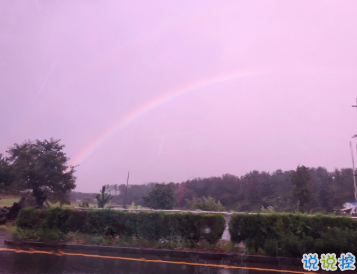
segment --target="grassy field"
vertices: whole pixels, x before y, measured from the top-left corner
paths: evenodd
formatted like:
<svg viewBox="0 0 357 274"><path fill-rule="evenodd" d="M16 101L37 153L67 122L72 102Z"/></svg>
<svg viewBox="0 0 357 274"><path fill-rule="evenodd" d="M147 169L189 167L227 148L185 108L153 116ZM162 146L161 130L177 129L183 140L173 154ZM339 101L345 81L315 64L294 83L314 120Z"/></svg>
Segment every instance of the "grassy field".
<svg viewBox="0 0 357 274"><path fill-rule="evenodd" d="M21 199L18 197L0 197L0 207L8 206L8 207L12 206L14 202L17 202Z"/></svg>

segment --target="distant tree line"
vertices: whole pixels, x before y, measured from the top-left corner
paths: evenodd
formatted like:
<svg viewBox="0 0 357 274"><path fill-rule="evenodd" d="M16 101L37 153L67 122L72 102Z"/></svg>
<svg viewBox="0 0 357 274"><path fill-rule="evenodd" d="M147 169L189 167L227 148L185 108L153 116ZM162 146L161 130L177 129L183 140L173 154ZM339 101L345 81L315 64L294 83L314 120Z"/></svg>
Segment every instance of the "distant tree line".
<svg viewBox="0 0 357 274"><path fill-rule="evenodd" d="M232 209L238 211L258 211L262 206L267 207L272 206L277 211L297 211L331 212L336 208L340 208L345 202L354 201L354 190L352 169L348 168L336 169L332 172L327 171L327 169L322 167L314 168L307 168L303 166L294 170L286 171L278 170L272 173L255 171L250 172L240 177L228 174L226 174L221 177L201 178L190 180L180 184L177 193L177 205L181 207L185 206L185 200L194 197L210 196L218 200L228 209Z"/></svg>
<svg viewBox="0 0 357 274"><path fill-rule="evenodd" d="M96 203L96 201L97 201L95 197L96 197L97 193L86 193L74 191L71 191L70 194L70 199L72 202L81 201L86 201L92 203Z"/></svg>
<svg viewBox="0 0 357 274"><path fill-rule="evenodd" d="M126 203L129 205L133 203L133 202L137 205L143 205L144 203L144 197L148 195L155 187L158 183L147 183L149 184L133 185L129 185L127 190ZM126 185L124 184L115 184L113 185L105 185L107 193L113 196L112 203L119 204L123 204L125 194L126 190ZM175 193L178 186L178 184L172 183L167 184L173 189L174 193Z"/></svg>
<svg viewBox="0 0 357 274"><path fill-rule="evenodd" d="M272 173L261 171L252 171L242 176L237 176L229 174L225 174L219 177L199 178L180 183L170 183L168 184L173 190L176 208L189 208L196 199L206 197L210 197L221 204L226 210L244 211L259 211L263 208L272 208L276 211L295 212L295 211L330 212L341 207L346 202L354 201L354 191L352 169L348 168L336 169L331 173L325 167L311 168L301 166L295 170L283 171L279 169ZM138 185L129 185L127 195L127 204L133 203L142 205L144 202L143 197L148 195L157 184L153 183ZM119 185L107 185L106 187L109 194L113 195L113 203L122 204L126 188L125 184Z"/></svg>

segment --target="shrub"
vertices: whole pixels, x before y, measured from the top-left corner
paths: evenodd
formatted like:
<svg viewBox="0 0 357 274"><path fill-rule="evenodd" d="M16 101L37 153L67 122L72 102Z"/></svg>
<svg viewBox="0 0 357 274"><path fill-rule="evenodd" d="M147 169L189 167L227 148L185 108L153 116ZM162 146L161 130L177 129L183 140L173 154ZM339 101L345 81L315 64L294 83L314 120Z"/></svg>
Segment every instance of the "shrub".
<svg viewBox="0 0 357 274"><path fill-rule="evenodd" d="M264 243L263 249L267 255L274 256L276 256L278 251L277 242L275 239L266 239Z"/></svg>
<svg viewBox="0 0 357 274"><path fill-rule="evenodd" d="M278 253L280 247L282 255L293 256L300 256L305 253L327 253L325 252L336 253L348 252L357 253L357 224L356 220L345 217L336 217L324 215L320 215L310 216L302 214L281 214L275 213L266 215L254 214L236 214L232 215L229 225L229 229L231 236L231 240L236 243L241 241L245 241L246 248L251 252L257 253L259 249L263 249L267 254L273 255Z"/></svg>
<svg viewBox="0 0 357 274"><path fill-rule="evenodd" d="M205 211L216 211L221 212L225 210L225 209L222 204L218 201L216 202L214 198L207 196L209 197L205 197L199 198L193 197L192 200L190 200L186 199L187 208L191 209L189 210L194 210L199 209Z"/></svg>
<svg viewBox="0 0 357 274"><path fill-rule="evenodd" d="M16 224L20 227L25 228L31 228L38 224L41 218L40 216L41 212L41 211L36 210L33 208L30 207L28 208L21 209L21 210L16 220Z"/></svg>
<svg viewBox="0 0 357 274"><path fill-rule="evenodd" d="M225 227L225 220L222 214L171 213L165 212L124 212L107 209L105 210L96 210L78 211L73 209L53 208L44 210L26 209L21 210L17 222L18 229L36 229L38 238L42 240L61 240L66 238L68 233L78 233L96 235L107 238L112 238L116 236L120 238L130 238L143 239L147 241L158 241L163 238L166 241L171 241L174 246L176 242L184 242L192 247L201 239L205 240L210 244L216 244L222 235ZM96 238L96 242L104 243L103 241Z"/></svg>
<svg viewBox="0 0 357 274"><path fill-rule="evenodd" d="M143 197L144 206L149 207L155 209L169 209L167 210L173 209L173 208L175 204L175 195L173 190L170 184L169 185L163 184L155 184L155 186L147 195Z"/></svg>

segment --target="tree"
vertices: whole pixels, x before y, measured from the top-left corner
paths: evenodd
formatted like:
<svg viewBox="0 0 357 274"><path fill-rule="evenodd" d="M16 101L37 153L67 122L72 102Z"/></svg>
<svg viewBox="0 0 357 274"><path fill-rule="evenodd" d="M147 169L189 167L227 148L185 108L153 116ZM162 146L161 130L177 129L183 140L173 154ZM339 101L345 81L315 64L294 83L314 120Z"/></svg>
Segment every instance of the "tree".
<svg viewBox="0 0 357 274"><path fill-rule="evenodd" d="M183 181L181 184L180 182L177 192L177 203L176 201L177 206L180 206L178 207L182 206L183 199L185 188L185 184Z"/></svg>
<svg viewBox="0 0 357 274"><path fill-rule="evenodd" d="M13 182L15 177L15 172L14 174L13 168L9 161L9 159L2 156L2 154L0 154L0 192L4 190L7 191L10 186Z"/></svg>
<svg viewBox="0 0 357 274"><path fill-rule="evenodd" d="M105 194L106 188L107 187L103 186L101 192L100 190L100 194L97 194L96 198L98 202L98 208L104 208L105 204L106 204L113 198L110 194L106 194L106 192Z"/></svg>
<svg viewBox="0 0 357 274"><path fill-rule="evenodd" d="M308 203L311 201L312 197L312 193L310 184L311 176L308 169L304 166L298 166L296 170L292 172L291 179L293 187L292 193L295 199L297 200L298 210L302 212L306 212L307 210Z"/></svg>
<svg viewBox="0 0 357 274"><path fill-rule="evenodd" d="M194 210L199 209L205 211L224 211L225 209L221 203L219 202L221 201L216 202L214 198L208 196L208 197L197 198L195 197L191 200L186 200L187 206L190 210Z"/></svg>
<svg viewBox="0 0 357 274"><path fill-rule="evenodd" d="M15 174L15 179L12 188L18 191L31 191L36 200L36 208L42 208L45 201L56 202L63 204L69 204L69 192L76 187L75 182L76 178L74 175L76 167L67 165L69 159L62 150L65 146L60 144L60 140L56 140L51 138L50 141L46 140L26 141L22 144L16 144L7 151L10 155L9 160Z"/></svg>
<svg viewBox="0 0 357 274"><path fill-rule="evenodd" d="M128 171L127 183L125 191L124 201L123 204L123 208L126 209L127 208L126 205L126 200L128 189L129 174L129 173Z"/></svg>
<svg viewBox="0 0 357 274"><path fill-rule="evenodd" d="M169 210L174 208L175 202L175 197L174 192L171 186L170 185L162 184L156 184L153 190L143 197L144 205L144 206L149 207L155 209L165 209Z"/></svg>

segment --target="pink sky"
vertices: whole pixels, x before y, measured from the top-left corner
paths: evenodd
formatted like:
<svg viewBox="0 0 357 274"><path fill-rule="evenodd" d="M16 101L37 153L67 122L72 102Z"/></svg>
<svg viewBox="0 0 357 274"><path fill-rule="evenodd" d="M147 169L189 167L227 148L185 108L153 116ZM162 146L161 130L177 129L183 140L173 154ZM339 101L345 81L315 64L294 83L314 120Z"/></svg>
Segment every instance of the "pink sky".
<svg viewBox="0 0 357 274"><path fill-rule="evenodd" d="M131 172L130 183L135 184L150 182L180 182L197 177L220 176L225 173L242 175L252 170L269 171L295 169L298 164L314 167L321 166L331 169L351 166L349 143L351 136L357 133L357 110L352 108L357 96L357 1L351 1L206 1L54 1L0 1L0 87L1 127L0 154L14 144L33 139L58 138L66 145L65 151L77 168L77 191L97 192L102 184L125 184L127 172Z"/></svg>

